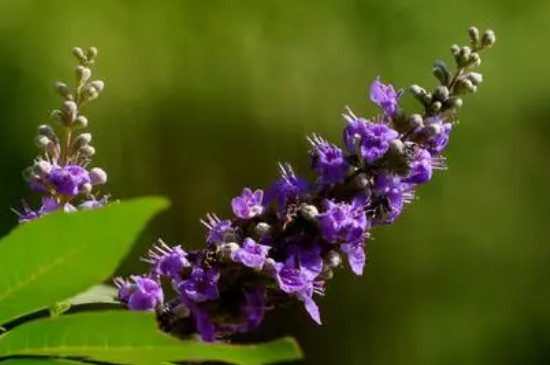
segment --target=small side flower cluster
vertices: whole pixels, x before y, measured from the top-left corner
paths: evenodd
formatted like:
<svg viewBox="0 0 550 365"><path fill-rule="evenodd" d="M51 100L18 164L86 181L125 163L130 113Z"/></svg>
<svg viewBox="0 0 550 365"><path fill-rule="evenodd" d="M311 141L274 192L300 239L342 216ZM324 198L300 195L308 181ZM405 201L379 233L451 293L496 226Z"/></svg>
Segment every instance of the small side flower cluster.
<svg viewBox="0 0 550 365"><path fill-rule="evenodd" d="M42 196L42 203L39 209L33 210L27 203L23 201L23 212L17 212L20 222L30 221L48 213L59 210L71 212L81 209L92 209L106 204L108 199L106 195L101 196L93 190L107 181L107 174L99 167L88 168L92 157L95 153L95 148L91 145L92 135L84 131L88 124L87 118L79 111L83 105L97 98L105 86L101 80L92 80L92 73L91 69L97 56L97 48L91 47L86 52L77 47L72 51L80 64L75 68L76 84L72 90L65 84L61 82L55 82L55 90L64 99L61 108L53 111L50 118L59 129L61 133L57 133L52 125L48 124L40 125L35 141L41 153L30 167L24 170L23 176L32 190L39 192Z"/></svg>
<svg viewBox="0 0 550 365"><path fill-rule="evenodd" d="M441 155L447 144L456 119L456 111L462 104L462 95L476 91L482 79L481 75L471 71L480 64L479 52L493 45L496 36L489 29L481 37L477 28L470 28L470 47L451 47L458 68L452 74L441 61L436 62L434 72L441 84L431 93L414 84L409 90L422 103L422 113L407 113L400 108L402 92L376 78L370 87L370 100L380 107L381 115L369 119L358 117L348 109L344 114L343 147L327 141L318 135L309 136L311 168L319 178L312 184L296 174L289 164L280 164L280 177L266 190L246 188L230 202L234 216L224 220L212 213L202 222L207 230L204 250L186 252L181 246L170 247L162 241L151 250L145 260L150 264L150 271L142 276L133 276L128 280L116 279L120 300L133 310L156 311L159 323L164 330L178 336L187 336L197 331L205 342L226 338L234 333L249 331L258 326L267 310L291 301L299 301L313 320L320 324L322 319L314 297L323 294L327 283L345 259L353 272L361 276L366 262L365 243L373 226L392 224L413 199L416 187L431 180L434 170L444 169L444 159ZM170 283L174 296L166 301L162 283Z"/></svg>

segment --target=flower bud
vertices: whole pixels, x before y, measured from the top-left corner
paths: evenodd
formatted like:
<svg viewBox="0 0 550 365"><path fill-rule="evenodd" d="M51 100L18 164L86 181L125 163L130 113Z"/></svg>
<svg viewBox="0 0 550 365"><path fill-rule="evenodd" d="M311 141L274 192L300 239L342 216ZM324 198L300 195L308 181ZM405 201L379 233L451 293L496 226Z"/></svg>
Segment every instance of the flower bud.
<svg viewBox="0 0 550 365"><path fill-rule="evenodd" d="M432 71L435 77L439 80L441 84L446 85L449 83L452 78L452 74L449 70L446 65L443 61L437 60L434 64Z"/></svg>
<svg viewBox="0 0 550 365"><path fill-rule="evenodd" d="M490 47L494 44L496 40L495 33L491 30L486 30L483 35L483 36L481 40L481 44L485 47Z"/></svg>
<svg viewBox="0 0 550 365"><path fill-rule="evenodd" d="M94 100L99 96L99 94L95 87L91 86L86 87L82 92L82 97L84 102L86 102Z"/></svg>
<svg viewBox="0 0 550 365"><path fill-rule="evenodd" d="M75 138L73 142L73 146L75 149L79 149L89 144L92 140L92 135L89 133L83 133L81 134L80 134Z"/></svg>
<svg viewBox="0 0 550 365"><path fill-rule="evenodd" d="M470 72L472 73L468 73L466 76L473 84L477 86L478 85L483 81L483 77L482 74L474 72Z"/></svg>
<svg viewBox="0 0 550 365"><path fill-rule="evenodd" d="M220 251L222 258L226 259L230 259L231 258L231 254L239 249L240 249L240 247L237 243L233 242L228 242L230 243L225 243L220 246Z"/></svg>
<svg viewBox="0 0 550 365"><path fill-rule="evenodd" d="M103 169L99 168L92 168L89 172L90 182L91 180L92 185L105 184L107 181L107 175L105 171Z"/></svg>
<svg viewBox="0 0 550 365"><path fill-rule="evenodd" d="M447 87L445 86L439 86L434 90L433 94L433 97L437 100L441 101L445 101L449 96L449 91Z"/></svg>
<svg viewBox="0 0 550 365"><path fill-rule="evenodd" d="M73 98L71 91L67 85L61 82L55 82L54 84L54 88L57 93L62 97L68 100L72 100Z"/></svg>
<svg viewBox="0 0 550 365"><path fill-rule="evenodd" d="M442 132L442 128L440 124L430 124L423 129L423 133L428 137L432 137L438 135Z"/></svg>
<svg viewBox="0 0 550 365"><path fill-rule="evenodd" d="M255 231L259 236L263 236L266 234L270 233L271 229L271 226L268 224L264 222L259 222L255 227Z"/></svg>
<svg viewBox="0 0 550 365"><path fill-rule="evenodd" d="M33 166L31 166L26 168L22 171L22 175L23 179L27 182L30 182L34 180L36 175L35 175Z"/></svg>
<svg viewBox="0 0 550 365"><path fill-rule="evenodd" d="M309 221L316 221L316 217L317 217L319 213L317 208L313 205L302 203L300 206L300 212L303 218L304 218Z"/></svg>
<svg viewBox="0 0 550 365"><path fill-rule="evenodd" d="M97 56L98 52L97 48L92 46L93 47L89 47L86 53L86 57L89 63L90 62L94 61L94 60L96 56Z"/></svg>
<svg viewBox="0 0 550 365"><path fill-rule="evenodd" d="M95 80L91 82L90 85L91 86L99 93L104 90L104 82L100 80Z"/></svg>
<svg viewBox="0 0 550 365"><path fill-rule="evenodd" d="M77 84L80 86L84 85L90 79L91 75L91 70L87 67L80 65L75 68L76 78Z"/></svg>
<svg viewBox="0 0 550 365"><path fill-rule="evenodd" d="M451 96L448 101L451 105L453 107L458 109L459 108L463 105L463 99L457 96Z"/></svg>
<svg viewBox="0 0 550 365"><path fill-rule="evenodd" d="M72 51L74 56L77 58L80 63L84 63L87 62L87 59L83 51L80 47L74 47Z"/></svg>
<svg viewBox="0 0 550 365"><path fill-rule="evenodd" d="M84 157L92 157L95 153L95 148L89 145L86 145L82 147L77 151Z"/></svg>
<svg viewBox="0 0 550 365"><path fill-rule="evenodd" d="M53 144L53 143L51 140L51 139L44 135L37 135L35 139L35 143L39 148L47 150L51 144Z"/></svg>
<svg viewBox="0 0 550 365"><path fill-rule="evenodd" d="M43 160L36 160L33 166L33 171L36 175L43 176L47 175L51 172L52 168L51 164L47 161Z"/></svg>
<svg viewBox="0 0 550 365"><path fill-rule="evenodd" d="M329 268L336 268L340 266L342 262L341 256L337 251L331 250L326 254L324 261Z"/></svg>
<svg viewBox="0 0 550 365"><path fill-rule="evenodd" d="M389 144L389 151L390 149L391 153L398 154L400 155L405 153L405 150L404 145L402 141L398 139L393 139Z"/></svg>
<svg viewBox="0 0 550 365"><path fill-rule="evenodd" d="M442 103L439 101L434 101L430 106L431 110L436 111L437 113L437 111L441 110L442 106Z"/></svg>
<svg viewBox="0 0 550 365"><path fill-rule="evenodd" d="M421 115L419 114L411 114L408 120L410 125L410 127L412 130L416 130L417 128L422 127L423 123L423 119Z"/></svg>
<svg viewBox="0 0 550 365"><path fill-rule="evenodd" d="M460 52L460 47L457 45L455 44L451 46L451 50L450 48L452 54L455 58L455 59L459 56Z"/></svg>
<svg viewBox="0 0 550 365"><path fill-rule="evenodd" d="M57 140L57 136L51 126L46 124L45 124L38 126L38 134L44 136L45 136L52 140Z"/></svg>
<svg viewBox="0 0 550 365"><path fill-rule="evenodd" d="M272 258L266 258L265 262L264 263L263 270L264 270L269 273L272 273L276 271L276 261Z"/></svg>
<svg viewBox="0 0 550 365"><path fill-rule="evenodd" d="M81 188L79 192L83 194L88 195L91 193L92 189L92 184L88 183L84 183Z"/></svg>
<svg viewBox="0 0 550 365"><path fill-rule="evenodd" d="M473 46L477 46L479 44L480 38L480 34L478 28L474 26L473 26L468 29L469 38Z"/></svg>
<svg viewBox="0 0 550 365"><path fill-rule="evenodd" d="M74 126L73 124L74 128L79 129L83 129L87 127L88 123L87 117L80 115L75 119Z"/></svg>
<svg viewBox="0 0 550 365"><path fill-rule="evenodd" d="M75 120L78 113L78 108L75 102L71 101L65 101L63 104L63 121L66 126L72 125L72 124Z"/></svg>
<svg viewBox="0 0 550 365"><path fill-rule="evenodd" d="M54 109L50 114L50 118L51 120L57 122L55 123L63 124L63 112L60 110Z"/></svg>

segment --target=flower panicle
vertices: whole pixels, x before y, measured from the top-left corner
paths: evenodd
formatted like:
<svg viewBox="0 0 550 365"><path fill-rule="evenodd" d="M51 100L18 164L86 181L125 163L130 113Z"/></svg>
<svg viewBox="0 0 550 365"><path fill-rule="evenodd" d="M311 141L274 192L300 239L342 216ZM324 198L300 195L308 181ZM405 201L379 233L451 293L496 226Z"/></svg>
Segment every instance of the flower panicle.
<svg viewBox="0 0 550 365"><path fill-rule="evenodd" d="M77 65L74 70L75 74L75 83L73 88L62 82L55 82L54 87L56 93L62 98L61 107L51 112L48 122L39 126L35 139L35 143L40 151L33 164L24 170L23 177L28 183L31 189L41 194L42 198L42 206L37 210L32 210L28 204L24 203L22 212L17 212L20 223L35 219L45 214L59 210L70 212L82 209L92 209L106 204L108 200L108 195L98 195L97 188L107 182L107 173L99 167L89 167L96 152L92 144L92 134L86 131L88 124L88 119L82 113L82 106L96 99L104 89L103 81L92 78L92 68L96 60L98 51L95 47L91 47L85 51L78 47L74 47L73 53L77 60Z"/></svg>
<svg viewBox="0 0 550 365"><path fill-rule="evenodd" d="M260 324L266 311L293 301L300 302L314 322L321 324L320 310L314 299L324 294L328 282L341 267L348 266L357 276L362 274L367 260L365 248L374 227L393 223L414 199L416 187L431 181L434 171L446 169L445 160L441 154L447 145L463 95L477 91L482 75L473 71L481 63L480 52L493 45L495 41L494 33L488 29L483 35L474 27L469 29L470 46L451 47L457 70L453 74L441 60L436 62L433 73L441 83L431 93L415 84L408 89L423 107L423 113L408 113L401 108L400 99L406 94L376 77L370 88L370 100L380 107L381 115L371 118L360 118L348 108L344 114L343 148L315 134L307 138L310 144L309 161L317 180L311 183L297 175L289 164L279 164L280 176L267 190L246 188L230 202L235 217L225 219L210 213L202 223L207 228L205 249L186 252L179 246L170 247L163 243L152 249L147 260L151 266L149 272L128 282L118 280L120 298L130 309L155 311L162 329L182 338L198 331L204 341L223 339L235 333L250 331ZM173 296L167 300L158 291L163 281L173 287Z"/></svg>

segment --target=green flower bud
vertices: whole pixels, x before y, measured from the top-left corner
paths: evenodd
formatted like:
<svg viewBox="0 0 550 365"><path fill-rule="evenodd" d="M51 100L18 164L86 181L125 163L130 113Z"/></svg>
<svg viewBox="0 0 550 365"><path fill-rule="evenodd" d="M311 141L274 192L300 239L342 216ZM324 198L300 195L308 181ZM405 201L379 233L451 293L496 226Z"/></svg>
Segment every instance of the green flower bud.
<svg viewBox="0 0 550 365"><path fill-rule="evenodd" d="M87 67L80 65L78 66L77 66L75 70L76 78L77 83L80 87L88 82L91 76L91 70Z"/></svg>
<svg viewBox="0 0 550 365"><path fill-rule="evenodd" d="M86 117L82 115L79 115L75 120L74 124L74 128L81 129L83 129L87 127L88 123L88 121Z"/></svg>
<svg viewBox="0 0 550 365"><path fill-rule="evenodd" d="M451 96L448 101L451 106L457 109L461 107L463 104L463 99L457 96Z"/></svg>
<svg viewBox="0 0 550 365"><path fill-rule="evenodd" d="M41 135L45 136L54 141L58 139L56 134L51 126L46 124L45 124L38 126L38 134Z"/></svg>
<svg viewBox="0 0 550 365"><path fill-rule="evenodd" d="M486 30L483 35L482 39L481 40L481 44L485 47L490 47L495 43L496 39L495 33L491 30Z"/></svg>
<svg viewBox="0 0 550 365"><path fill-rule="evenodd" d="M408 121L409 121L410 127L411 129L415 130L418 128L423 126L423 119L421 115L419 114L411 114Z"/></svg>
<svg viewBox="0 0 550 365"><path fill-rule="evenodd" d="M34 167L32 166L25 168L22 172L23 179L27 182L30 182L34 180L36 176L34 172Z"/></svg>
<svg viewBox="0 0 550 365"><path fill-rule="evenodd" d="M300 212L303 218L310 221L316 221L316 219L319 213L317 208L313 205L302 203L300 206Z"/></svg>
<svg viewBox="0 0 550 365"><path fill-rule="evenodd" d="M335 250L331 250L326 253L325 260L324 260L326 264L329 268L335 268L339 267L342 263L341 255L336 251Z"/></svg>
<svg viewBox="0 0 550 365"><path fill-rule="evenodd" d="M89 195L91 193L93 186L92 188L92 184L88 183L84 183L81 188L79 192L85 195Z"/></svg>
<svg viewBox="0 0 550 365"><path fill-rule="evenodd" d="M445 101L449 96L449 91L447 87L445 86L439 86L434 90L433 94L433 97L437 100L441 101Z"/></svg>
<svg viewBox="0 0 550 365"><path fill-rule="evenodd" d="M259 222L255 227L255 232L260 236L262 236L270 232L271 230L271 226L268 224L264 222Z"/></svg>
<svg viewBox="0 0 550 365"><path fill-rule="evenodd" d="M97 48L92 46L93 47L89 47L86 53L86 56L88 60L88 62L92 62L94 61L96 56L97 56L98 52Z"/></svg>
<svg viewBox="0 0 550 365"><path fill-rule="evenodd" d="M454 44L453 46L452 44L450 51L451 49L451 53L455 58L455 59L459 56L460 52L460 47L458 45Z"/></svg>
<svg viewBox="0 0 550 365"><path fill-rule="evenodd" d="M33 166L33 171L36 175L43 176L47 175L51 172L52 168L51 164L47 161L41 159L36 161L35 162Z"/></svg>
<svg viewBox="0 0 550 365"><path fill-rule="evenodd" d="M228 242L230 243L225 243L220 246L220 251L222 258L227 259L225 260L230 260L233 252L237 251L240 247L237 243L233 242Z"/></svg>
<svg viewBox="0 0 550 365"><path fill-rule="evenodd" d="M73 98L71 91L67 85L61 82L55 82L54 84L54 88L57 93L62 97L68 100L72 100Z"/></svg>
<svg viewBox="0 0 550 365"><path fill-rule="evenodd" d="M90 86L96 89L96 90L99 94L104 88L104 82L100 80L95 80L90 83Z"/></svg>
<svg viewBox="0 0 550 365"><path fill-rule="evenodd" d="M430 107L432 110L437 112L437 111L441 110L442 106L442 103L439 101L434 101L430 106Z"/></svg>
<svg viewBox="0 0 550 365"><path fill-rule="evenodd" d="M474 26L473 26L468 29L469 38L473 47L477 47L480 41L480 34L478 28Z"/></svg>
<svg viewBox="0 0 550 365"><path fill-rule="evenodd" d="M85 145L85 146L80 147L78 151L80 155L87 158L92 157L95 153L95 149L94 147L89 145Z"/></svg>
<svg viewBox="0 0 550 365"><path fill-rule="evenodd" d="M93 136L89 133L81 133L83 134L79 134L74 140L73 143L73 147L78 150L87 145L91 142Z"/></svg>
<svg viewBox="0 0 550 365"><path fill-rule="evenodd" d="M483 81L483 77L482 74L474 72L470 72L472 73L468 73L466 76L473 84L477 86L478 85Z"/></svg>
<svg viewBox="0 0 550 365"><path fill-rule="evenodd" d="M72 51L74 56L75 56L80 63L86 63L87 61L87 59L83 51L80 47L74 47Z"/></svg>
<svg viewBox="0 0 550 365"><path fill-rule="evenodd" d="M53 143L51 139L44 135L38 135L35 139L35 144L40 148L45 150L49 149L49 148Z"/></svg>
<svg viewBox="0 0 550 365"><path fill-rule="evenodd" d="M78 113L78 108L75 102L71 101L65 101L63 104L63 121L64 125L68 126L72 125L75 120Z"/></svg>

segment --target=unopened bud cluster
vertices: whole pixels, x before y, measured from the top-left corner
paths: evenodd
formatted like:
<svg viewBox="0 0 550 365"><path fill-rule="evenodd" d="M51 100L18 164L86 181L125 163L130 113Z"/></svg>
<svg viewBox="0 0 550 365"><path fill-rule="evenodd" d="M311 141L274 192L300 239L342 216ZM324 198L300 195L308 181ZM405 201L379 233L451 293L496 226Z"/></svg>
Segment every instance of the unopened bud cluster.
<svg viewBox="0 0 550 365"><path fill-rule="evenodd" d="M31 166L24 170L23 175L33 191L39 192L42 196L42 206L34 211L25 201L23 212L17 212L20 222L28 221L53 211L60 210L71 212L80 209L89 209L104 205L107 201L107 196L98 196L96 187L105 184L107 180L107 174L101 169L96 167L87 169L96 151L92 144L92 134L85 131L88 125L88 120L81 112L81 108L84 104L96 99L104 88L103 81L92 79L92 69L97 53L97 48L91 47L85 52L79 47L73 49L73 53L79 62L75 69L75 86L71 88L63 82L55 82L54 87L55 91L62 97L61 107L50 112L50 121L38 127L35 143L40 150L40 154Z"/></svg>
<svg viewBox="0 0 550 365"><path fill-rule="evenodd" d="M320 324L322 319L314 296L322 295L328 282L345 261L354 274L361 275L366 262L365 243L373 227L393 223L413 199L416 187L431 180L433 172L445 168L441 153L447 145L457 109L462 105L462 94L476 91L482 80L481 74L471 71L481 64L480 52L495 42L493 31L486 31L481 37L477 28L470 28L470 46L451 48L457 68L452 73L442 61L435 62L434 73L441 83L431 92L415 84L409 88L425 109L422 113L406 113L400 106L401 92L377 78L370 87L370 99L381 108L381 115L369 119L358 117L348 109L344 114L343 147L332 143L315 134L307 138L311 146L309 154L310 166L318 178L312 184L295 173L289 164L280 164L280 175L267 190L246 188L230 202L234 216L225 220L211 213L203 222L207 229L205 249L185 252L181 246L170 247L161 241L151 249L146 260L151 268L145 275L115 280L119 290L119 300L133 310L156 311L161 329L183 338L197 331L205 341L223 339L235 333L250 331L260 324L266 311L292 301L300 302L314 321ZM172 297L166 298L163 288L173 287Z"/></svg>

